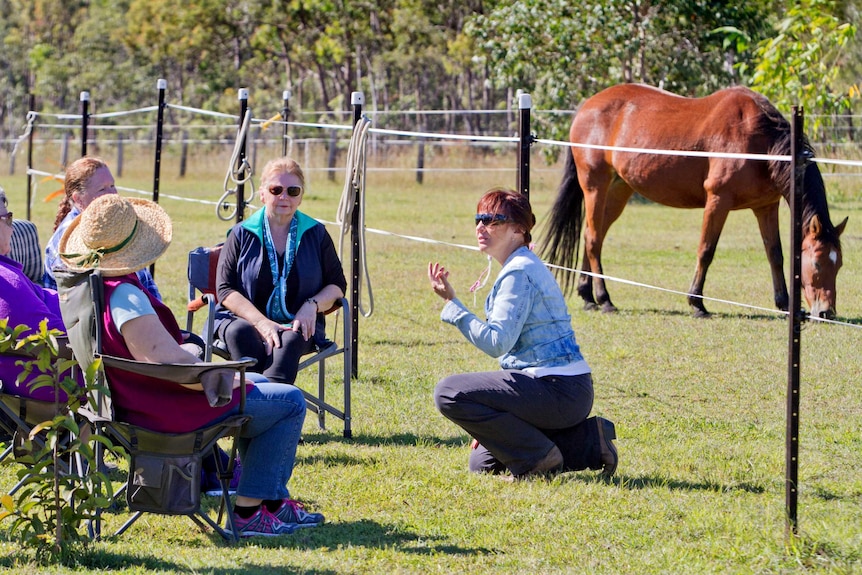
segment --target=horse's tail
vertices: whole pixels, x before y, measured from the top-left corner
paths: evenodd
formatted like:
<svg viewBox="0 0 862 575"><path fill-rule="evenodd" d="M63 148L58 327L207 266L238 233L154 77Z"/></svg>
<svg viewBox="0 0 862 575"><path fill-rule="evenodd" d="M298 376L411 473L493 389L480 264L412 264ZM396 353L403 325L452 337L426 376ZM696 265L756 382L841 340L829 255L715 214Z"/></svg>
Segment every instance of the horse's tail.
<svg viewBox="0 0 862 575"><path fill-rule="evenodd" d="M549 216L549 220L543 235L542 246L542 257L550 263L567 269L556 270L555 275L562 279L563 291L569 293L574 283L574 269L578 264L579 245L584 213L584 193L578 180L577 171L571 148L566 148L567 157L562 181L559 187L558 194Z"/></svg>

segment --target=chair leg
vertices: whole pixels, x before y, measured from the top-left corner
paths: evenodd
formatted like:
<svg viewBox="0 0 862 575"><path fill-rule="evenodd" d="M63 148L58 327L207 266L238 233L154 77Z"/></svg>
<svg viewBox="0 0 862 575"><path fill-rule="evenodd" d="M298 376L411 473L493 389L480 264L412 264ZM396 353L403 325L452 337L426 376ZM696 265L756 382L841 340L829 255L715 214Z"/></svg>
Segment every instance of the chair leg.
<svg viewBox="0 0 862 575"><path fill-rule="evenodd" d="M214 523L206 513L201 514L208 523L224 538L229 541L234 542L239 540L238 531L235 524L235 519L231 503L229 491L230 483L232 479L236 462L237 450L236 440L234 439L231 444L227 466L223 468L221 459L218 454L218 444L216 443L213 448L222 494L217 519ZM224 516L226 523L226 529L220 526Z"/></svg>
<svg viewBox="0 0 862 575"><path fill-rule="evenodd" d="M350 339L346 339L343 355L343 367L344 397L344 420L343 437L352 439L351 414L352 354L352 348L350 345ZM345 332L345 337L348 337L347 332Z"/></svg>
<svg viewBox="0 0 862 575"><path fill-rule="evenodd" d="M326 360L324 359L318 363L318 397L322 405L325 403L325 366ZM321 430L325 429L325 409L318 409L318 425Z"/></svg>
<svg viewBox="0 0 862 575"><path fill-rule="evenodd" d="M138 511L133 514L131 518L124 523L112 536L117 537L121 535L139 519L144 513L140 511Z"/></svg>

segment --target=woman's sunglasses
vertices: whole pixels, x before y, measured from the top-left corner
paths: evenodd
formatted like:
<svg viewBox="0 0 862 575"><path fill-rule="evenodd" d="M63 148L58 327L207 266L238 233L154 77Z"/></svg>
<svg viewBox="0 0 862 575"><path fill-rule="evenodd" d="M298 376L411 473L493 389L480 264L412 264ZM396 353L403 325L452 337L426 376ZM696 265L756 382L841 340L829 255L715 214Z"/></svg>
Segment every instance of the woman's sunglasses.
<svg viewBox="0 0 862 575"><path fill-rule="evenodd" d="M475 222L477 226L480 222L486 227L488 227L508 222L509 218L503 214L490 214L484 213L482 214L477 214L475 217Z"/></svg>
<svg viewBox="0 0 862 575"><path fill-rule="evenodd" d="M269 193L275 196L281 196L286 190L289 197L298 197L302 192L302 187L298 186L289 186L285 187L278 185L267 188Z"/></svg>
<svg viewBox="0 0 862 575"><path fill-rule="evenodd" d="M13 221L13 212L10 211L3 215L0 215L0 220L2 220L7 224L11 226Z"/></svg>

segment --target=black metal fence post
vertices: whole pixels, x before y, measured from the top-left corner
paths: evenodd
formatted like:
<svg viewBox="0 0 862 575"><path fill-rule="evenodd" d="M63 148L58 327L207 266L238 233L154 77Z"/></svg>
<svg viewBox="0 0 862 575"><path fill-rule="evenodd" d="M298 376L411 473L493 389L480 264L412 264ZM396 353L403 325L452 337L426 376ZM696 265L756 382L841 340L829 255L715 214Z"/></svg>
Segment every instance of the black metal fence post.
<svg viewBox="0 0 862 575"><path fill-rule="evenodd" d="M87 91L82 91L80 94L81 107L82 111L82 148L81 157L87 156L88 123L89 117L89 109L90 93Z"/></svg>
<svg viewBox="0 0 862 575"><path fill-rule="evenodd" d="M167 84L166 79L158 79L157 83L158 99L157 120L155 143L154 173L152 202L159 203L160 182L161 160L163 141L164 111L165 107L165 95ZM155 276L155 261L150 266L151 275Z"/></svg>
<svg viewBox="0 0 862 575"><path fill-rule="evenodd" d="M358 357L359 313L359 293L361 270L360 235L362 231L360 229L361 189L355 189L354 202L351 218L351 248L352 258L351 273L352 277L351 286L352 328L351 337L352 355L351 376L354 378L358 377ZM354 128L362 118L362 107L364 103L364 93L356 91L351 93L351 103L353 107L353 122Z"/></svg>
<svg viewBox="0 0 862 575"><path fill-rule="evenodd" d="M238 133L241 138L239 154L237 160L238 166L231 167L243 169L245 161L247 144L245 134L242 129L248 107L248 89L244 88L240 88L238 94L238 98L240 102L240 116ZM236 193L237 197L236 214L236 223L242 222L244 218L245 201L244 190L244 182L240 181L237 185Z"/></svg>
<svg viewBox="0 0 862 575"><path fill-rule="evenodd" d="M789 197L791 216L791 236L790 240L791 254L790 268L791 284L789 296L788 368L787 389L786 424L786 536L796 535L798 528L797 507L798 501L799 412L800 404L800 370L801 324L803 319L801 309L801 254L802 232L802 199L804 175L809 159L802 157L805 149L803 139L803 111L795 105L792 109L791 136L791 167L793 176L791 182Z"/></svg>
<svg viewBox="0 0 862 575"><path fill-rule="evenodd" d="M165 104L165 96L167 83L165 79L160 79L157 81L158 99L157 122L155 144L154 179L152 200L157 203L159 200L161 161L163 141L164 114Z"/></svg>
<svg viewBox="0 0 862 575"><path fill-rule="evenodd" d="M519 105L519 136L520 140L518 152L517 188L520 193L524 195L529 199L530 187L530 151L532 143L532 137L530 131L531 111L532 103L530 94L520 94L518 103Z"/></svg>

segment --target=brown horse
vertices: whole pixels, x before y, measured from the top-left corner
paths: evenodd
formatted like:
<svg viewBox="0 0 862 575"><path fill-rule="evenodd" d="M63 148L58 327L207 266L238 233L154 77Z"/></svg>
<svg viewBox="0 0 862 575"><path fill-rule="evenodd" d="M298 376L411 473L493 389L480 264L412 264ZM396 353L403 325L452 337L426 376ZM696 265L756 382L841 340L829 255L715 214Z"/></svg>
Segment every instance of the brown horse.
<svg viewBox="0 0 862 575"><path fill-rule="evenodd" d="M708 316L702 298L705 277L730 210L750 208L756 217L772 272L775 305L786 311L788 302L779 229L778 209L781 197L788 198L792 165L787 161L654 154L573 146L567 156L565 173L544 234L544 258L552 264L568 267L576 266L582 224L585 220L583 271L603 274L601 258L603 239L634 192L660 204L680 208L705 208L695 273L687 297L696 316ZM725 89L703 98L689 99L644 85L625 84L611 87L586 100L575 114L570 131L571 143L629 148L695 151L699 153L718 153L790 155L790 124L765 97L741 86ZM847 220L834 227L829 216L823 180L816 164L812 162L805 167L803 200L802 285L812 315L834 318L836 306L836 277L842 262L840 238ZM576 288L587 309L614 310L603 278L581 273ZM564 271L564 290L572 289L572 271ZM814 155L806 140L806 152Z"/></svg>

